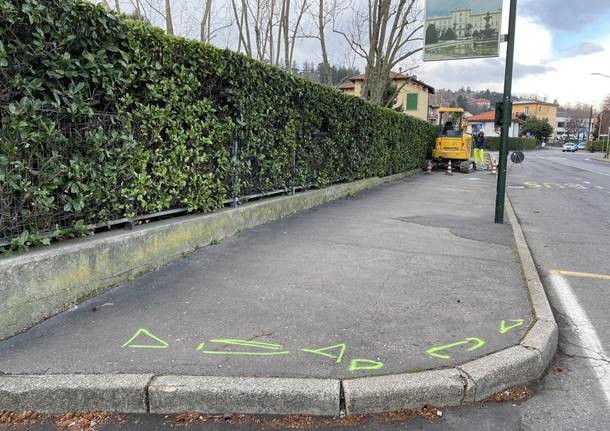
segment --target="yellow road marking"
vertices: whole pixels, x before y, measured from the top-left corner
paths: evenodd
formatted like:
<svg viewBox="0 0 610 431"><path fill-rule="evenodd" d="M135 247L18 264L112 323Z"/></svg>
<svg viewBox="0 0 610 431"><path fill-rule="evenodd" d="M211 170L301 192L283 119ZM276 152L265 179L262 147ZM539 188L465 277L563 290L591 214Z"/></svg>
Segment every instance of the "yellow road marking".
<svg viewBox="0 0 610 431"><path fill-rule="evenodd" d="M570 271L560 270L551 270L550 272L566 276L570 276L586 278L610 281L610 275L600 274L581 272Z"/></svg>

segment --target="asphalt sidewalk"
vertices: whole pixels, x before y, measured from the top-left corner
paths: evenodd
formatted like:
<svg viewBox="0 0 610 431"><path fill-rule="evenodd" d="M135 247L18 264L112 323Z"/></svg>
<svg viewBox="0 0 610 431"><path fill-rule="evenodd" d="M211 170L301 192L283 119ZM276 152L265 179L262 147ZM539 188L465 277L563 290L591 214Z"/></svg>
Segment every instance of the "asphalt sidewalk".
<svg viewBox="0 0 610 431"><path fill-rule="evenodd" d="M533 319L510 226L493 224L493 207L496 177L486 172L448 176L436 171L432 176L420 174L250 230L199 251L82 304L0 344L0 374L137 373L219 376L243 376L344 378L400 373L447 367L463 363L519 343Z"/></svg>

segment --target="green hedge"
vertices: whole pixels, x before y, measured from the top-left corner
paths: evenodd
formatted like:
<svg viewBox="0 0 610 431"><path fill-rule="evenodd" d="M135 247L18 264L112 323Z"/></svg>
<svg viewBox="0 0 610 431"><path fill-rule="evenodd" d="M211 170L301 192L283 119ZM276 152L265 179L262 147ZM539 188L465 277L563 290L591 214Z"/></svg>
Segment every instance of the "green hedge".
<svg viewBox="0 0 610 431"><path fill-rule="evenodd" d="M599 152L606 151L607 144L607 140L595 140L597 141L590 142L586 142L586 151L590 151L591 149L591 145L593 145L593 148L594 152Z"/></svg>
<svg viewBox="0 0 610 431"><path fill-rule="evenodd" d="M532 150L537 148L538 146L537 142L535 138L526 138L521 137L517 138L508 138L508 150ZM500 137L485 137L485 148L494 151L498 151L500 146Z"/></svg>
<svg viewBox="0 0 610 431"><path fill-rule="evenodd" d="M87 232L90 225L124 217L130 218L182 206L191 211L209 211L221 207L233 197L278 190L327 186L331 183L392 174L422 166L434 140L435 129L428 123L335 91L289 74L236 53L176 37L167 36L157 28L114 15L102 7L79 0L0 0L0 111L3 120L0 147L0 240L12 239L12 250L41 242L41 232L52 232L55 239Z"/></svg>

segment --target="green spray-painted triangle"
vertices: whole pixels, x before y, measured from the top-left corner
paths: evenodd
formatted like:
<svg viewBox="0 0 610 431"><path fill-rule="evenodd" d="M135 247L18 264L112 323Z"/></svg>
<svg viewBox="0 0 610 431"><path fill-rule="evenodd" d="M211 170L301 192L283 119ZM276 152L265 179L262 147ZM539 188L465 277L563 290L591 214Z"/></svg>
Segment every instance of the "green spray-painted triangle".
<svg viewBox="0 0 610 431"><path fill-rule="evenodd" d="M512 329L519 327L523 325L524 321L523 319L510 319L509 321L514 323L510 325L507 325L505 320L501 320L500 325L499 331L502 335L503 334L511 330Z"/></svg>
<svg viewBox="0 0 610 431"><path fill-rule="evenodd" d="M168 348L168 343L150 332L150 331L144 328L139 328L132 337L127 340L122 346L122 348L138 348L157 349L161 349ZM140 336L148 337L149 342L151 340L155 342L154 344L137 344L133 342Z"/></svg>
<svg viewBox="0 0 610 431"><path fill-rule="evenodd" d="M348 371L376 370L384 367L383 363L378 361L366 359L362 359L358 358L359 359L352 359L349 366Z"/></svg>
<svg viewBox="0 0 610 431"><path fill-rule="evenodd" d="M301 349L301 351L315 354L330 358L335 359L335 363L341 363L346 349L346 343L341 343L339 344L333 345L316 349ZM335 352L335 354L329 353L330 352Z"/></svg>

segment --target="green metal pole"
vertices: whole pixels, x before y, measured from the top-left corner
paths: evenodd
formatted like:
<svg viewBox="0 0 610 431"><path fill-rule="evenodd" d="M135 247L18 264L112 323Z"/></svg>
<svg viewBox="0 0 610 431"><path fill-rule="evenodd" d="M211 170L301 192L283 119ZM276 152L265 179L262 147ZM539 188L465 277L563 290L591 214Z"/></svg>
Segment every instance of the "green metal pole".
<svg viewBox="0 0 610 431"><path fill-rule="evenodd" d="M507 162L508 150L508 137L512 119L512 105L511 101L513 64L514 54L517 0L510 0L508 39L506 58L505 75L503 99L503 114L501 132L501 143L500 147L497 186L495 213L495 223L503 224L504 218Z"/></svg>

